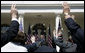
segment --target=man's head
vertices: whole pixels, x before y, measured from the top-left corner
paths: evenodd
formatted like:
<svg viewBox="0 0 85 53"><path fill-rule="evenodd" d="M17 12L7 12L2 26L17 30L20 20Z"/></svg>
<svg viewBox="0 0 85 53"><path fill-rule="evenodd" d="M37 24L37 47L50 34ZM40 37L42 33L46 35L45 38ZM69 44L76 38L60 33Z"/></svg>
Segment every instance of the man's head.
<svg viewBox="0 0 85 53"><path fill-rule="evenodd" d="M18 35L11 41L14 42L25 43L26 39L26 38L25 34L21 31L18 31Z"/></svg>
<svg viewBox="0 0 85 53"><path fill-rule="evenodd" d="M46 36L42 34L40 36L41 39L45 39L46 41Z"/></svg>

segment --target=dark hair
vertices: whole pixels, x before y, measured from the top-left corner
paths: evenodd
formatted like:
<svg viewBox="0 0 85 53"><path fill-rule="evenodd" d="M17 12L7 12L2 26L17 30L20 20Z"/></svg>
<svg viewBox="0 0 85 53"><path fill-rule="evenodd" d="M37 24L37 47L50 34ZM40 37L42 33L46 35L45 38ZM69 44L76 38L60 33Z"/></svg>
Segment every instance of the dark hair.
<svg viewBox="0 0 85 53"><path fill-rule="evenodd" d="M25 43L26 37L26 36L23 32L19 31L17 36L12 40L12 42L16 42Z"/></svg>

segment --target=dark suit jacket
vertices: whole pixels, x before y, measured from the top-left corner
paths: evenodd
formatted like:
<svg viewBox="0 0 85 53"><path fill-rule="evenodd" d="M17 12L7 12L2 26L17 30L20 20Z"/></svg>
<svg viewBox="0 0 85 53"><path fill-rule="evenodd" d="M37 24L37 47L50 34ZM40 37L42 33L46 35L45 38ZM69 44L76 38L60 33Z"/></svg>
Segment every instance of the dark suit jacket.
<svg viewBox="0 0 85 53"><path fill-rule="evenodd" d="M48 46L47 46L44 45L40 47L36 50L33 52L56 52L56 49L52 48Z"/></svg>
<svg viewBox="0 0 85 53"><path fill-rule="evenodd" d="M33 52L38 48L37 45L39 43L31 43L33 44L28 44L23 46L26 47L28 51L29 52Z"/></svg>
<svg viewBox="0 0 85 53"><path fill-rule="evenodd" d="M42 44L43 40L39 40L41 41L38 41L34 43L26 45L23 46L26 47L28 50L28 52L56 52L56 50L55 49L48 46L42 45L41 47L40 44Z"/></svg>
<svg viewBox="0 0 85 53"><path fill-rule="evenodd" d="M70 31L72 36L72 38L75 44L76 42L77 45L77 51L85 51L83 50L84 44L84 29L83 31L80 27L72 18L69 18L65 20L65 23L67 27Z"/></svg>
<svg viewBox="0 0 85 53"><path fill-rule="evenodd" d="M63 39L64 41L63 36L59 36L56 40L56 38L54 38L54 43L58 46L60 47L60 52L76 52L77 45L71 42L65 41L67 42L63 41Z"/></svg>
<svg viewBox="0 0 85 53"><path fill-rule="evenodd" d="M9 28L6 32L7 33L1 34L1 47L5 45L5 44L9 42L17 35L19 28L19 23L16 21L12 21L12 22Z"/></svg>

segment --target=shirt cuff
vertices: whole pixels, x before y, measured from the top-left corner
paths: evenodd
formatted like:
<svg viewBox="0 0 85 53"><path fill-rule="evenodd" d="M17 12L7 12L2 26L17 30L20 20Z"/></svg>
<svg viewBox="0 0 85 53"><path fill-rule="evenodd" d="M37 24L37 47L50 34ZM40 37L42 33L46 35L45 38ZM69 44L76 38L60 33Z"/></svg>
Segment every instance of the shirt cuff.
<svg viewBox="0 0 85 53"><path fill-rule="evenodd" d="M18 19L16 18L12 18L12 21L17 21L18 23Z"/></svg>

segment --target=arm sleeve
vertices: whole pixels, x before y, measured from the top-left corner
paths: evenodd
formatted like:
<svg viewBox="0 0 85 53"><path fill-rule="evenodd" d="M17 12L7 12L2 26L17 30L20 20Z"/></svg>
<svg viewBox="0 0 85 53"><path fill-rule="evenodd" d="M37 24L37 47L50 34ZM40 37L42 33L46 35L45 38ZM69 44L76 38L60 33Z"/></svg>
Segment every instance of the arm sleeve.
<svg viewBox="0 0 85 53"><path fill-rule="evenodd" d="M54 39L55 44L61 48L65 48L66 47L66 43L64 42L62 36L60 39L59 37L56 39Z"/></svg>
<svg viewBox="0 0 85 53"><path fill-rule="evenodd" d="M1 34L1 47L10 41L17 35L19 28L19 23L17 21L13 20L9 28L6 32L6 33Z"/></svg>
<svg viewBox="0 0 85 53"><path fill-rule="evenodd" d="M77 40L77 42L76 43L78 44L77 42L78 42L80 43L83 44L84 41L84 30L81 29L81 27L72 18L65 19L65 23L70 32L71 32L71 34L75 43L75 40ZM76 39L74 40L74 39Z"/></svg>
<svg viewBox="0 0 85 53"><path fill-rule="evenodd" d="M37 48L37 47L36 43L31 43L33 44L25 45L26 49L27 47L28 52L34 52Z"/></svg>

